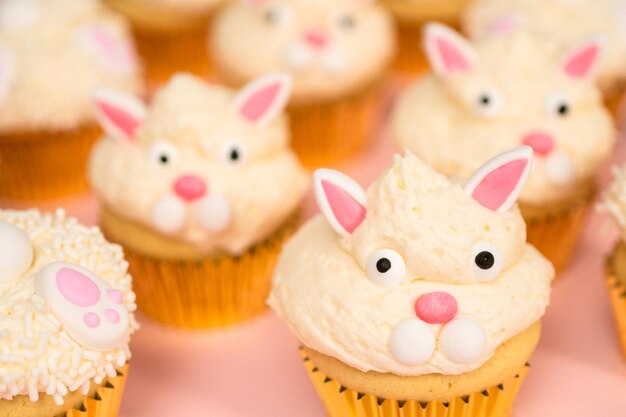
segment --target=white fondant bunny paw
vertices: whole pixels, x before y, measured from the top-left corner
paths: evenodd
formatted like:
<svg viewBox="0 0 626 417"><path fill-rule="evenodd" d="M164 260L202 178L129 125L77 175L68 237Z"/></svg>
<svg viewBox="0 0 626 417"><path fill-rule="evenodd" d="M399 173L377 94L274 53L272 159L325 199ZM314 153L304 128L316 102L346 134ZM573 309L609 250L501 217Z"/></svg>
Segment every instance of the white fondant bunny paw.
<svg viewBox="0 0 626 417"><path fill-rule="evenodd" d="M0 285L15 279L28 270L32 262L33 256L33 251L28 236L21 230L10 223L0 222Z"/></svg>
<svg viewBox="0 0 626 417"><path fill-rule="evenodd" d="M45 299L52 311L62 324L67 333L77 342L88 348L96 350L108 350L121 345L127 339L129 327L129 314L123 303L121 292L113 289L110 285L103 280L84 268L70 263L56 262L46 266L35 276L35 291Z"/></svg>

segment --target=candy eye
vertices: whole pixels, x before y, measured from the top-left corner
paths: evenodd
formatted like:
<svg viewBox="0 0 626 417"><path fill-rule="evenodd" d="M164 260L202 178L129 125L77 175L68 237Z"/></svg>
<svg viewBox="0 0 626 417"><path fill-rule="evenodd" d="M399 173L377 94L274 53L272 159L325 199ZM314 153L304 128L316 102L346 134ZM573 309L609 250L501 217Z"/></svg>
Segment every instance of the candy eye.
<svg viewBox="0 0 626 417"><path fill-rule="evenodd" d="M348 13L343 13L345 14L340 15L337 21L338 26L342 29L347 30L353 29L355 27L356 23L354 16Z"/></svg>
<svg viewBox="0 0 626 417"><path fill-rule="evenodd" d="M370 280L377 284L386 286L397 285L403 280L406 273L406 265L404 260L398 252L390 249L384 249L376 252L372 255L370 257L367 264L367 273Z"/></svg>
<svg viewBox="0 0 626 417"><path fill-rule="evenodd" d="M285 24L288 20L288 12L286 8L278 5L273 5L269 7L264 11L263 17L266 23L270 25L279 26Z"/></svg>
<svg viewBox="0 0 626 417"><path fill-rule="evenodd" d="M553 116L561 117L565 117L571 113L571 107L570 100L562 94L553 94L547 98L546 104L546 108L548 115Z"/></svg>
<svg viewBox="0 0 626 417"><path fill-rule="evenodd" d="M471 266L473 275L476 280L482 282L492 281L498 277L502 269L503 265L502 255L496 246L489 242L479 241L474 246L472 250Z"/></svg>
<svg viewBox="0 0 626 417"><path fill-rule="evenodd" d="M485 90L478 95L474 104L476 111L480 114L484 116L492 116L496 114L501 110L503 103L502 97L498 91L492 90Z"/></svg>
<svg viewBox="0 0 626 417"><path fill-rule="evenodd" d="M149 151L149 158L156 166L160 166L164 167L173 165L176 161L178 156L178 152L176 148L171 144L165 141L161 141L155 143L150 146Z"/></svg>
<svg viewBox="0 0 626 417"><path fill-rule="evenodd" d="M223 162L229 165L240 165L245 162L247 155L245 149L242 145L235 141L230 141L224 145L221 155L221 158Z"/></svg>

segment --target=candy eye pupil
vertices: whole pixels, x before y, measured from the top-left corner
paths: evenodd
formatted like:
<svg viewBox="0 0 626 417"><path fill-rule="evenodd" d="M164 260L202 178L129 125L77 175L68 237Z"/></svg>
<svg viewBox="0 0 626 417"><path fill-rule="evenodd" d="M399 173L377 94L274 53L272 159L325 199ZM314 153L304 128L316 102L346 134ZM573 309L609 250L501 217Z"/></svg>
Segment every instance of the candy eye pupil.
<svg viewBox="0 0 626 417"><path fill-rule="evenodd" d="M281 19L281 15L279 10L275 9L271 9L267 10L264 15L264 17L267 23L273 24L278 23Z"/></svg>
<svg viewBox="0 0 626 417"><path fill-rule="evenodd" d="M491 97L485 94L480 97L480 104L483 106L488 106L491 102Z"/></svg>
<svg viewBox="0 0 626 417"><path fill-rule="evenodd" d="M568 114L569 112L569 107L567 104L563 103L558 106L557 110L559 114L560 115L564 116Z"/></svg>
<svg viewBox="0 0 626 417"><path fill-rule="evenodd" d="M236 149L232 149L229 156L232 161L238 161L240 157L240 154L238 150Z"/></svg>
<svg viewBox="0 0 626 417"><path fill-rule="evenodd" d="M486 270L492 268L495 263L495 259L494 255L490 252L486 251L481 251L483 252L478 253L475 258L475 264L481 269Z"/></svg>
<svg viewBox="0 0 626 417"><path fill-rule="evenodd" d="M385 273L391 269L392 265L391 266L391 261L387 258L380 258L376 263L376 267L377 271L381 273Z"/></svg>
<svg viewBox="0 0 626 417"><path fill-rule="evenodd" d="M353 17L349 15L344 15L340 20L340 25L342 28L349 29L353 28L355 26L355 22Z"/></svg>
<svg viewBox="0 0 626 417"><path fill-rule="evenodd" d="M167 155L163 154L162 153L159 157L159 162L162 164L168 164L170 159Z"/></svg>

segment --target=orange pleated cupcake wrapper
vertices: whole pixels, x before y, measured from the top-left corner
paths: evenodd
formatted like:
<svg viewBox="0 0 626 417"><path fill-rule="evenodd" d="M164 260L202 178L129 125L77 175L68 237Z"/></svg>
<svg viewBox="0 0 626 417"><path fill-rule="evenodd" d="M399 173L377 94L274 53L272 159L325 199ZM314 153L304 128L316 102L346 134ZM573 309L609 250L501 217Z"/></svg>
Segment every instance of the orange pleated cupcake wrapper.
<svg viewBox="0 0 626 417"><path fill-rule="evenodd" d="M204 25L185 32L163 33L144 32L135 30L135 39L137 50L143 61L145 78L149 95L153 94L157 89L168 81L177 72L188 72L201 77L207 78L213 75L213 68L211 63L207 33L208 27Z"/></svg>
<svg viewBox="0 0 626 417"><path fill-rule="evenodd" d="M421 73L429 71L429 66L424 53L422 42L422 25L416 23L412 24L408 23L400 23L397 28L397 52L394 67L396 71L410 75Z"/></svg>
<svg viewBox="0 0 626 417"><path fill-rule="evenodd" d="M524 216L527 225L527 241L533 245L547 258L551 261L557 273L563 270L570 262L577 244L578 238L584 225L591 203L593 196L593 192L590 192L570 207L552 212L546 212L544 216L528 218ZM522 214L524 215L524 211L522 208Z"/></svg>
<svg viewBox="0 0 626 417"><path fill-rule="evenodd" d="M626 358L626 283L624 277L620 277L617 270L616 265L617 256L620 256L619 252L621 252L621 256L626 256L626 248L623 243L620 243L608 258L605 266L606 276L606 286L615 320L617 330L620 343L624 357Z"/></svg>
<svg viewBox="0 0 626 417"><path fill-rule="evenodd" d="M129 263L129 270L134 278L133 285L139 309L148 316L162 323L178 327L193 328L204 328L223 327L252 318L265 310L270 289L273 270L284 241L290 237L295 229L297 214L269 238L253 247L238 257L224 256L194 261L174 260L163 260L143 255L131 250L126 250L126 258Z"/></svg>
<svg viewBox="0 0 626 417"><path fill-rule="evenodd" d="M117 371L117 376L111 378L107 378L103 384L97 390L93 397L86 398L80 406L67 411L63 417L117 417L119 410L126 381L128 369L128 364Z"/></svg>
<svg viewBox="0 0 626 417"><path fill-rule="evenodd" d="M305 351L301 349L301 354L307 371L330 417L506 417L510 416L514 400L528 372L528 364L519 369L518 373L512 377L495 386L487 388L481 391L443 401L432 401L400 400L384 398L353 390L332 379L319 370L307 355Z"/></svg>
<svg viewBox="0 0 626 417"><path fill-rule="evenodd" d="M373 138L374 128L377 123L380 98L382 92L381 83L376 83L365 90L352 96L332 102L315 104L306 104L290 106L289 111L291 134L291 144L303 164L310 169L338 165L361 152Z"/></svg>
<svg viewBox="0 0 626 417"><path fill-rule="evenodd" d="M102 132L96 124L88 124L73 130L54 132L36 132L13 134L0 134L0 197L9 199L30 200L51 199L85 191L88 186L86 174L86 165L92 146Z"/></svg>

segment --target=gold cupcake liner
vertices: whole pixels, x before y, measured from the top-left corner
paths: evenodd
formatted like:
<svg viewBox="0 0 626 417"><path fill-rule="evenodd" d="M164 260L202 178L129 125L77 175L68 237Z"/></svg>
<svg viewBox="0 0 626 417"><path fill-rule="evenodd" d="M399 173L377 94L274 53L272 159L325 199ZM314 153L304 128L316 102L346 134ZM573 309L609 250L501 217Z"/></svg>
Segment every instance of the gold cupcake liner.
<svg viewBox="0 0 626 417"><path fill-rule="evenodd" d="M78 193L87 189L86 167L91 148L102 132L96 124L88 124L69 131L50 131L26 132L11 134L0 134L0 197L9 199L30 200L50 199Z"/></svg>
<svg viewBox="0 0 626 417"><path fill-rule="evenodd" d="M364 149L373 137L373 130L377 123L379 106L382 89L379 84L349 97L331 102L295 105L291 106L288 110L290 119L291 135L291 144L304 166L313 169L323 167L334 166L351 158Z"/></svg>
<svg viewBox="0 0 626 417"><path fill-rule="evenodd" d="M249 319L261 313L266 307L266 300L269 294L274 267L283 244L293 233L295 229L297 215L292 218L270 237L237 257L226 255L196 260L176 260L160 259L144 255L133 250L125 249L126 258L129 263L129 271L134 278L133 285L138 308L148 316L164 324L187 328L206 328L223 327Z"/></svg>
<svg viewBox="0 0 626 417"><path fill-rule="evenodd" d="M528 214L522 204L521 211L527 226L527 241L533 245L547 258L551 261L557 273L563 270L570 262L577 244L579 235L585 223L594 193L594 188L590 187L588 191L582 194L568 206L563 206L553 209L548 208L540 213Z"/></svg>
<svg viewBox="0 0 626 417"><path fill-rule="evenodd" d="M619 243L607 259L605 267L606 280L605 281L614 317L621 348L624 356L626 359L626 245L623 243Z"/></svg>
<svg viewBox="0 0 626 417"><path fill-rule="evenodd" d="M162 33L149 31L135 30L134 33L137 50L143 61L147 89L150 96L176 73L188 72L201 77L207 78L211 76L213 71L210 57L207 33L208 25L201 26L184 31Z"/></svg>
<svg viewBox="0 0 626 417"><path fill-rule="evenodd" d="M382 398L363 392L359 392L344 386L338 381L334 380L321 372L307 355L305 350L301 348L301 355L306 369L330 417L506 417L510 416L515 398L528 372L529 365L522 366L514 376L503 381L499 384L480 391L442 401L437 400L431 401L405 400Z"/></svg>
<svg viewBox="0 0 626 417"><path fill-rule="evenodd" d="M84 400L81 405L65 412L64 417L117 417L119 410L126 381L126 377L128 370L128 364L117 371L117 375L112 378L107 378L103 384L97 389L95 395Z"/></svg>

